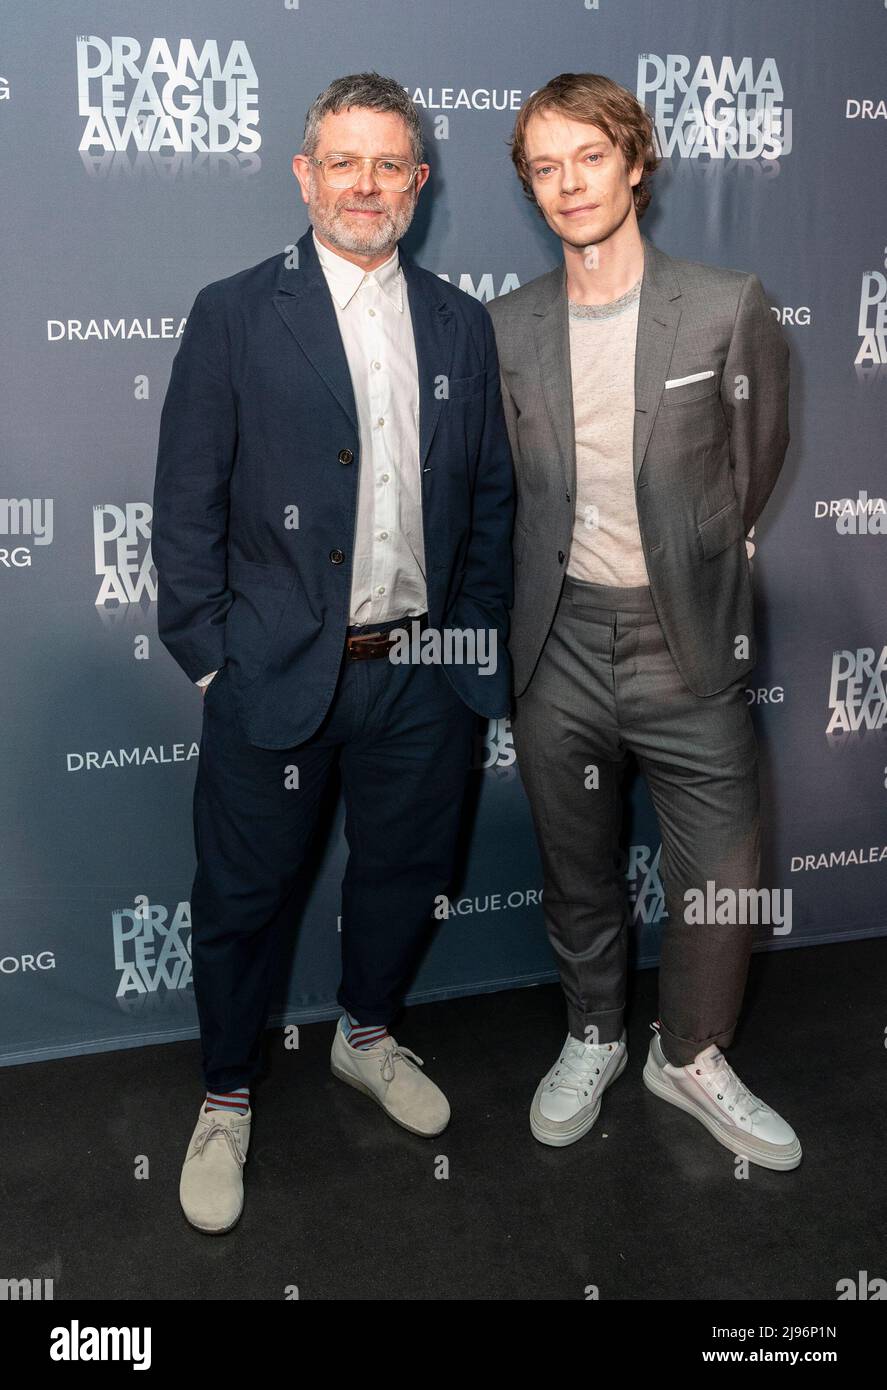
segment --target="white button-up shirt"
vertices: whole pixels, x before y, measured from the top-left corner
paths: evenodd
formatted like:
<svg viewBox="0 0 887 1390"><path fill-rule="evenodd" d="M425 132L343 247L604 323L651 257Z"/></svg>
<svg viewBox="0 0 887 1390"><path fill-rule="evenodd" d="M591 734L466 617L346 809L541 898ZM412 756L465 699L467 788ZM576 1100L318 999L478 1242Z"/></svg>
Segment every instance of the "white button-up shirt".
<svg viewBox="0 0 887 1390"><path fill-rule="evenodd" d="M370 273L320 243L312 231L314 245L331 294L348 363L357 410L360 447L357 514L353 547L349 624L358 625L420 615L427 610L426 574L419 451L419 406L418 371L406 281L400 266L398 246L384 263ZM196 682L207 685L215 672Z"/></svg>
<svg viewBox="0 0 887 1390"><path fill-rule="evenodd" d="M400 265L397 245L386 261L370 273L320 243L312 232L317 254L332 296L350 372L358 416L360 452L357 514L352 569L350 624L366 624L425 613L427 605L419 445L419 401L417 361L405 278Z"/></svg>

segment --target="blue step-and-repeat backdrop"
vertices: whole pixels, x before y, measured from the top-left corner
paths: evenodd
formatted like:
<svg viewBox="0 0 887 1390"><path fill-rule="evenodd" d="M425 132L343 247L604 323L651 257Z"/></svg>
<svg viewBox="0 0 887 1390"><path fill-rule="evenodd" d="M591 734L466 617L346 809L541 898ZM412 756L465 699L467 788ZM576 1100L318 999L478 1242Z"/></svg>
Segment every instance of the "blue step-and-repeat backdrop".
<svg viewBox="0 0 887 1390"><path fill-rule="evenodd" d="M633 90L655 117L664 158L641 230L667 253L758 273L791 345L791 445L785 468L753 536L761 659L747 690L761 742L766 886L792 892L791 931L761 928L759 950L881 935L887 928L887 624L885 620L887 324L887 10L883 0L668 0L375 0L148 0L35 0L6 11L0 60L4 244L0 594L2 681L0 1060L4 1064L195 1036L188 899L194 868L191 810L203 702L157 639L151 507L159 415L185 317L199 288L292 245L308 225L291 166L309 103L335 76L372 69L400 80L421 110L432 172L405 247L424 266L486 302L556 265L561 247L520 191L507 146L520 103L559 71L601 71ZM506 720L479 733L457 892L414 985L413 1000L476 992L556 978L542 920L540 867ZM324 852L293 914L273 1020L313 1020L337 1012L339 884L345 861L339 810L332 797ZM635 782L625 823L625 863L640 965L655 963L664 919L656 824L643 784Z"/></svg>

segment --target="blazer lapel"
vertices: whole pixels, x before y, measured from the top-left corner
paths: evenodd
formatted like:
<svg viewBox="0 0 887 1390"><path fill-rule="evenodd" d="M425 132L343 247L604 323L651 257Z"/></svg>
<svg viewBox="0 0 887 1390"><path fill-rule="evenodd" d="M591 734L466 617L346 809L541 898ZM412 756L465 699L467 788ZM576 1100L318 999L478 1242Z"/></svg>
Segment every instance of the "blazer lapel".
<svg viewBox="0 0 887 1390"><path fill-rule="evenodd" d="M566 281L566 268L563 263L541 278L533 310L535 318L534 336L542 386L569 494L574 499L576 488L575 427L574 423L572 382L570 360Z"/></svg>
<svg viewBox="0 0 887 1390"><path fill-rule="evenodd" d="M419 393L419 452L423 483L433 471L426 463L439 419L444 399L435 388L441 378L451 379L455 347L455 323L454 314L434 276L429 278L401 248L400 263L406 280L417 362Z"/></svg>
<svg viewBox="0 0 887 1390"><path fill-rule="evenodd" d="M642 468L656 415L661 399L681 315L681 289L667 255L656 248L646 237L642 236L645 258L644 274L639 302L635 365L635 421L633 445L633 468L636 483Z"/></svg>
<svg viewBox="0 0 887 1390"><path fill-rule="evenodd" d="M324 380L349 417L356 433L359 427L355 400L347 358L339 329L334 303L314 247L311 226L297 243L294 256L288 251L282 258L273 297L274 305L306 356ZM294 265L287 264L291 257Z"/></svg>
<svg viewBox="0 0 887 1390"><path fill-rule="evenodd" d="M283 256L273 297L274 305L301 348L348 415L356 432L359 426L349 367L331 294L318 259L310 227L297 243L292 267ZM424 484L427 469L426 462L444 401L435 389L437 380L451 377L455 347L455 317L434 277L428 278L400 248L400 262L405 278L417 359L419 394L419 452Z"/></svg>

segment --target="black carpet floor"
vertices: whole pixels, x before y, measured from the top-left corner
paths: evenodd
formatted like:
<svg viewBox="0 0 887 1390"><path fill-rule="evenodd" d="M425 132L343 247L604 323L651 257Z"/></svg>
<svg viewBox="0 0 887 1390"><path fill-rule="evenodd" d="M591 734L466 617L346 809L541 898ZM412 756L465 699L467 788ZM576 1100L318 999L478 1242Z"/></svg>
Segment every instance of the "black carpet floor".
<svg viewBox="0 0 887 1390"><path fill-rule="evenodd" d="M567 1031L559 989L553 985L411 1007L395 1036L419 1055L449 1097L454 1117L443 1135L427 1141L401 1130L370 1100L334 1079L329 1072L330 1022L301 1027L299 1050L288 1049L281 1030L268 1032L268 1072L253 1091L254 1117L242 1221L225 1237L202 1236L188 1225L177 1201L180 1168L202 1097L197 1041L0 1069L4 1277L53 1278L55 1299L281 1300L293 1292L309 1300L583 1300L594 1285L605 1300L835 1300L838 1280L887 1274L885 977L887 938L753 956L742 1022L728 1057L741 1078L795 1127L805 1151L800 1168L783 1174L752 1166L746 1179L735 1176L734 1157L695 1120L648 1093L641 1080L656 1007L656 971L632 975L628 1067L605 1096L599 1121L582 1141L559 1151L538 1144L528 1130L528 1108L536 1083L557 1057Z"/></svg>

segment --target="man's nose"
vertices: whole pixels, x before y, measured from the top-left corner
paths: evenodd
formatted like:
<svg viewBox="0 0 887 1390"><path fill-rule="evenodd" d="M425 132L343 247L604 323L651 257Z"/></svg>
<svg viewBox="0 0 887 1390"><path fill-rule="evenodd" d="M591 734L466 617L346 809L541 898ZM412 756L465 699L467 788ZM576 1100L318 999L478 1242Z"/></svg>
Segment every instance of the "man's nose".
<svg viewBox="0 0 887 1390"><path fill-rule="evenodd" d="M566 162L563 167L561 186L562 193L570 193L577 192L585 188L585 184L578 170Z"/></svg>
<svg viewBox="0 0 887 1390"><path fill-rule="evenodd" d="M378 187L375 180L373 165L363 165L359 176L354 188L364 196L371 196L377 191Z"/></svg>

